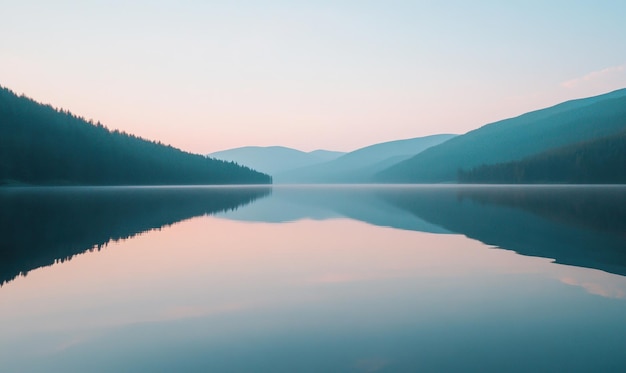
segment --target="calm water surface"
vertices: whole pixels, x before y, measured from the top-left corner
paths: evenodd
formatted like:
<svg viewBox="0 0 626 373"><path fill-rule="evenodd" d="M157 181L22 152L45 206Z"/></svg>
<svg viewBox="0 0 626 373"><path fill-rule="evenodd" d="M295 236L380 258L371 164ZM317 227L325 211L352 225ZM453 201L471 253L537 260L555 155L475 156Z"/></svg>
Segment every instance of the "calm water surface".
<svg viewBox="0 0 626 373"><path fill-rule="evenodd" d="M0 372L25 372L475 372L621 372L626 371L626 187L468 187L459 186L279 187L271 188L7 188L0 190Z"/></svg>

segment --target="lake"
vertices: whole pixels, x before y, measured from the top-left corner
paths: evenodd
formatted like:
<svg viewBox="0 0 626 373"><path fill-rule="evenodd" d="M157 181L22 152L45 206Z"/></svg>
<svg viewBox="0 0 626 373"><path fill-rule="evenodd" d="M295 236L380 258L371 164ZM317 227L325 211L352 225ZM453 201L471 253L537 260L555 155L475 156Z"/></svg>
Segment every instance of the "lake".
<svg viewBox="0 0 626 373"><path fill-rule="evenodd" d="M626 372L626 186L364 186L13 188L0 188L0 372L511 372Z"/></svg>

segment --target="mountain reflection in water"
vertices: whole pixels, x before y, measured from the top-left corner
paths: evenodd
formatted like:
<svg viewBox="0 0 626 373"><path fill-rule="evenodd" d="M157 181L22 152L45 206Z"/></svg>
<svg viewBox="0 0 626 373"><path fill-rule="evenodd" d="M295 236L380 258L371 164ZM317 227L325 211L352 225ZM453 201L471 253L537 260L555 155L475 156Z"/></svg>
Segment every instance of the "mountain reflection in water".
<svg viewBox="0 0 626 373"><path fill-rule="evenodd" d="M161 228L192 217L232 210L270 194L270 187L228 187L100 187L34 188L12 188L0 189L0 285L36 268L71 259L75 255L105 246L108 242L128 238L149 230Z"/></svg>
<svg viewBox="0 0 626 373"><path fill-rule="evenodd" d="M432 233L458 233L490 245L514 251L520 254L550 258L559 263L597 269L626 276L626 186L497 186L430 185L414 186L391 186L357 186L275 187L271 197L236 211L217 215L231 219L253 221L279 222L303 219L322 219L346 217L376 225Z"/></svg>
<svg viewBox="0 0 626 373"><path fill-rule="evenodd" d="M436 189L419 192L403 191L399 193L386 193L383 197L392 204L399 206L421 218L454 232L460 233L487 244L514 251L520 254L550 258L558 263L598 269L626 276L626 188L607 186L538 186L476 187L467 187Z"/></svg>
<svg viewBox="0 0 626 373"><path fill-rule="evenodd" d="M67 260L85 251L99 249L110 241L128 238L145 231L159 228L196 216L215 214L226 219L266 222L284 222L305 219L321 220L345 217L379 226L441 234L458 233L485 243L522 254L550 258L559 263L597 269L626 276L626 186L470 186L442 185L436 186L291 186L265 187L49 188L7 188L0 191L0 284L36 268Z"/></svg>
<svg viewBox="0 0 626 373"><path fill-rule="evenodd" d="M434 371L439 372L482 371L623 371L626 364L622 349L626 342L626 278L624 274L624 187L594 187L332 186L298 187L261 188L114 188L6 189L0 191L2 207L2 275L4 280L59 260L71 259L15 279L0 289L0 367L6 372L207 372ZM84 255L76 254L109 244L108 249ZM551 259L578 266L554 264ZM187 219L209 213L214 216Z"/></svg>

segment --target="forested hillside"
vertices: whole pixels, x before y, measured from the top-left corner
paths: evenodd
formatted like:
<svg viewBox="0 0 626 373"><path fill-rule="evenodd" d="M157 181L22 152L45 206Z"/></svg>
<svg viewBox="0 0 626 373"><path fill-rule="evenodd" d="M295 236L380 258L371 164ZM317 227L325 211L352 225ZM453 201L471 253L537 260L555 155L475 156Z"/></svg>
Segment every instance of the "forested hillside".
<svg viewBox="0 0 626 373"><path fill-rule="evenodd" d="M511 162L555 148L614 134L626 128L626 88L608 94L565 102L555 106L486 125L426 150L412 158L394 165L377 175L378 182L418 183L429 182L456 182L458 170L467 170L484 165Z"/></svg>
<svg viewBox="0 0 626 373"><path fill-rule="evenodd" d="M517 161L492 165L485 165L466 171L460 169L458 177L460 183L551 183L626 184L626 130L618 134L555 149Z"/></svg>
<svg viewBox="0 0 626 373"><path fill-rule="evenodd" d="M15 182L31 184L134 185L271 183L269 176L229 162L220 161L197 155L121 132L111 131L99 123L89 122L69 112L38 103L24 96L18 96L8 89L0 86L0 183Z"/></svg>

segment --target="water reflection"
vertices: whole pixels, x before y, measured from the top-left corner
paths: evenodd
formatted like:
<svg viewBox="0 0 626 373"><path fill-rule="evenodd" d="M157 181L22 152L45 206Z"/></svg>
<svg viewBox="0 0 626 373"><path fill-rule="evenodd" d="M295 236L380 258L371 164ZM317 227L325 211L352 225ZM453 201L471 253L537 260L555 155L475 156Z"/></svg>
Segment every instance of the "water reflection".
<svg viewBox="0 0 626 373"><path fill-rule="evenodd" d="M112 240L127 238L148 230L163 227L198 215L215 214L221 217L239 221L286 222L307 219L318 220L348 218L380 226L439 234L459 233L487 244L515 251L520 254L552 258L558 263L598 269L626 276L626 187L497 187L463 186L379 187L375 186L347 187L288 187L280 186L271 193L269 187L211 188L14 188L0 190L0 285L33 269L69 259L73 256L88 250L98 249Z"/></svg>
<svg viewBox="0 0 626 373"><path fill-rule="evenodd" d="M626 187L620 186L450 186L421 186L301 187L275 187L272 197L237 211L217 215L231 219L249 221L280 222L304 219L325 219L346 217L376 225L432 233L459 233L487 244L514 251L520 254L550 258L559 263L598 269L626 276Z"/></svg>
<svg viewBox="0 0 626 373"><path fill-rule="evenodd" d="M99 249L110 241L124 239L149 230L161 228L192 217L226 211L231 211L256 199L270 194L269 187L240 187L236 188L214 187L195 187L173 188L162 187L142 188L107 187L103 188L5 188L0 190L0 285L33 269L69 259L88 250Z"/></svg>
<svg viewBox="0 0 626 373"><path fill-rule="evenodd" d="M626 276L626 187L616 186L541 186L473 187L469 186L419 190L399 190L392 193L385 191L379 195L390 203L432 223L454 232L458 232L487 244L515 251L519 254L537 256L554 259L558 263L598 269Z"/></svg>
<svg viewBox="0 0 626 373"><path fill-rule="evenodd" d="M403 193L410 198L419 198L426 189L401 186L396 187L380 186L355 186L351 185L341 186L279 186L274 186L271 198L265 199L237 211L218 214L218 216L234 220L247 221L272 222L279 223L306 219L321 220L337 218L348 218L369 223L375 225L432 233L450 233L450 231L427 221L407 210L402 205L397 206L382 197L388 194L393 195Z"/></svg>
<svg viewBox="0 0 626 373"><path fill-rule="evenodd" d="M626 277L596 270L556 264L545 258L519 255L485 245L481 241L526 247L542 242L545 230L562 229L561 235L578 230L601 236L616 248L623 237L618 226L606 226L599 217L585 223L585 215L617 218L622 210L594 213L563 200L564 208L545 207L553 213L544 216L543 207L553 195L510 189L486 192L472 188L280 188L269 195L237 209L194 219L109 244L107 250L76 256L71 260L34 271L0 288L0 367L7 372L213 372L427 371L444 372L473 371L622 371L626 361L622 351L626 341ZM147 198L137 223L157 216L162 197ZM102 240L113 237L116 218L132 222L123 206L117 205L121 212L109 215ZM584 201L608 196L619 203L621 195L600 194L595 198L583 191L569 196ZM186 198L174 193L164 208L176 210ZM513 224L529 225L528 233L539 237L517 243L525 238ZM188 205L202 216L203 207ZM87 205L88 197L75 197ZM609 208L603 201L589 202ZM455 231L477 238L471 240Z"/></svg>

